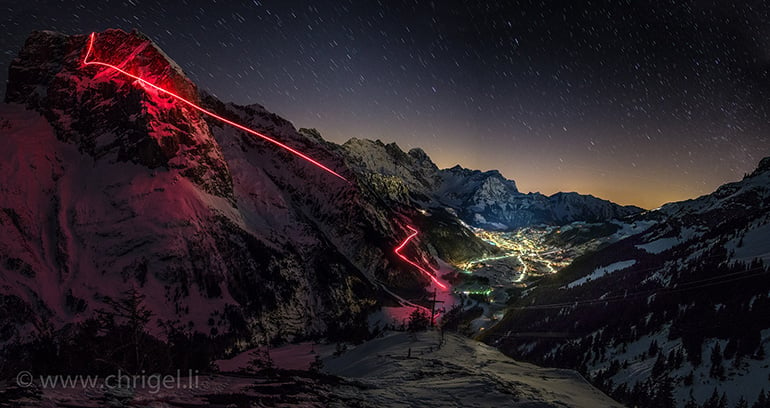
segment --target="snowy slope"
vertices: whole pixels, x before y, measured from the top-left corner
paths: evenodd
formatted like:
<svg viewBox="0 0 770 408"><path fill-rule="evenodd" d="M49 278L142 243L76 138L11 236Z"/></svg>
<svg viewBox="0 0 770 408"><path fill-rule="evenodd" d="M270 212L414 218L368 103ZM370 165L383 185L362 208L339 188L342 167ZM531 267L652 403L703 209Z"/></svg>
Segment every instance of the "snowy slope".
<svg viewBox="0 0 770 408"><path fill-rule="evenodd" d="M636 263L636 260L629 260L625 261L616 262L612 264L595 269L592 273L570 283L565 287L572 288L581 285L585 283L605 276L608 274L623 270L632 266Z"/></svg>
<svg viewBox="0 0 770 408"><path fill-rule="evenodd" d="M455 334L446 334L443 345L439 348L440 336L436 331L416 334L394 333L371 341L346 352L338 357L328 357L324 359L325 370L341 377L357 380L361 387L347 389L350 398L366 400L376 406L403 407L417 406L425 407L467 406L490 407L617 407L621 406L591 386L578 374L571 370L546 369L512 360L493 348Z"/></svg>
<svg viewBox="0 0 770 408"><path fill-rule="evenodd" d="M630 405L655 406L653 396L666 394L666 383L677 406L684 406L692 398L702 406L715 391L733 406L742 398L753 404L762 390L769 391L767 352L770 348L770 321L766 318L770 305L770 269L767 262L770 252L770 158L764 158L754 172L740 181L724 185L711 194L683 202L669 204L626 220L598 251L580 258L528 294L486 338L489 343L499 346L512 356L541 364L576 368L591 378L593 383L617 399ZM515 332L553 332L566 333L562 339L515 338Z"/></svg>

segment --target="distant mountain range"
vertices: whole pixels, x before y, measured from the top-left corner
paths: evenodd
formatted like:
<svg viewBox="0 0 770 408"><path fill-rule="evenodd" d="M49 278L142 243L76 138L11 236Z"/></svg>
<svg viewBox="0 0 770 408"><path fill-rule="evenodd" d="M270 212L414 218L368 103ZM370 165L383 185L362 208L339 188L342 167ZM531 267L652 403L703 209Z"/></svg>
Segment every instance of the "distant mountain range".
<svg viewBox="0 0 770 408"><path fill-rule="evenodd" d="M535 224L561 225L576 221L605 221L643 212L641 208L630 206L623 206L588 195L573 193L557 193L549 197L539 193L519 193L514 181L505 178L497 170L485 171L471 170L458 166L447 169L439 169L422 149L416 148L404 153L395 143L385 144L378 140L351 139L342 146L353 159L351 167L360 173L371 174L374 179L390 179L389 194L395 198L401 192L408 191L409 198L420 207L447 207L453 209L464 222L475 227L496 230L508 230Z"/></svg>

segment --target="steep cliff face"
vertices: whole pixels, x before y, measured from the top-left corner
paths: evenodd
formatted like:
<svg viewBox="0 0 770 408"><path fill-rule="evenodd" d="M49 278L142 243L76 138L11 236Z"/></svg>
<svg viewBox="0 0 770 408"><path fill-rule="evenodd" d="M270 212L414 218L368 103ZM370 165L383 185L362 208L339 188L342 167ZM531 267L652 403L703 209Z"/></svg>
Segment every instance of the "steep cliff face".
<svg viewBox="0 0 770 408"><path fill-rule="evenodd" d="M221 197L232 198L232 186L227 166L217 145L200 114L174 98L113 70L101 66L84 64L89 42L89 36L66 36L55 32L40 31L32 34L19 54L10 66L6 102L23 104L41 113L53 127L59 140L74 143L78 149L94 158L115 162L131 162L153 169L161 167L174 168L208 192ZM137 32L127 33L120 30L109 30L96 36L89 60L110 63L195 102L199 100L196 86L186 78L180 68L161 52L153 42Z"/></svg>
<svg viewBox="0 0 770 408"><path fill-rule="evenodd" d="M156 320L175 322L207 334L233 333L247 342L268 335L285 339L298 335L312 335L361 327L384 294L382 287L397 287L418 294L430 281L397 258L391 250L409 234L406 226L415 212L382 204L380 196L362 189L355 173L346 167L340 149L311 131L298 132L290 123L258 106L236 106L202 93L159 48L140 33L111 30L96 34L90 60L110 63L224 117L270 135L345 175L352 183L338 179L285 150L213 119L175 98L107 67L83 64L90 43L87 35L67 36L51 32L34 32L11 65L5 105L0 108L0 192L0 291L4 308L2 342L85 319L133 286L141 291ZM435 262L420 237L406 249L412 258L425 265Z"/></svg>

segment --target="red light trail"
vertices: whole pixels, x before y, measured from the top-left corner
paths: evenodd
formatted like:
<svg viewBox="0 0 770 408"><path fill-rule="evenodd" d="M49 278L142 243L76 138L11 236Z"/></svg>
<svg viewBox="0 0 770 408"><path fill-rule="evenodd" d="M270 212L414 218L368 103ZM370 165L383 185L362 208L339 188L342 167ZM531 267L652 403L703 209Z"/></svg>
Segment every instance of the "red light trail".
<svg viewBox="0 0 770 408"><path fill-rule="evenodd" d="M220 116L168 90L154 84L138 76L132 74L114 65L108 63L97 61L88 61L89 57L93 51L95 39L95 33L91 32L88 48L85 56L83 60L83 65L96 65L110 68L154 89L162 92L211 117L236 128L258 137L290 152L295 155L350 184L353 184L344 177L331 169L301 152L275 139ZM406 225L412 232L394 251L401 259L413 266L427 276L438 286L446 290L447 286L439 281L431 272L409 259L399 252L419 233L413 226Z"/></svg>
<svg viewBox="0 0 770 408"><path fill-rule="evenodd" d="M310 163L343 180L350 183L346 178L317 161L297 150L277 140L225 118L214 113L172 92L154 84L142 78L132 74L114 65L108 63L96 61L87 61L93 50L93 46L95 41L95 33L91 32L88 49L85 57L83 61L83 65L96 65L108 67L157 90L165 93L173 97L191 107L209 116L234 127L263 139L277 146L286 150Z"/></svg>
<svg viewBox="0 0 770 408"><path fill-rule="evenodd" d="M407 224L407 228L413 232L399 245L399 246L395 248L394 252L403 260L416 268L429 277L435 284L443 289L447 289L446 285L440 282L432 273L406 257L399 252L408 244L408 242L420 233L413 227Z"/></svg>

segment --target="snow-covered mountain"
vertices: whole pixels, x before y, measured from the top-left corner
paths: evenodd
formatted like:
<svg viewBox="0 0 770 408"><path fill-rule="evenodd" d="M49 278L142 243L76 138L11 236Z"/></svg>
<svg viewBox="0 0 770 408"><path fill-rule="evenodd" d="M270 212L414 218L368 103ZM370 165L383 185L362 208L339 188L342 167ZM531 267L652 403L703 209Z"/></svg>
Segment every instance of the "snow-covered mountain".
<svg viewBox="0 0 770 408"><path fill-rule="evenodd" d="M594 237L611 243L598 251L575 260L572 265L528 291L500 324L484 338L513 356L546 365L579 369L597 385L619 401L638 406L742 406L742 399L752 405L770 391L770 318L770 210L770 158L764 158L755 171L740 181L721 186L714 193L691 200L670 204L625 220L615 228L605 229L612 237Z"/></svg>
<svg viewBox="0 0 770 408"><path fill-rule="evenodd" d="M434 407L458 406L517 407L620 407L622 406L588 384L583 377L571 370L548 369L511 360L495 349L457 334L448 334L441 339L435 331L416 335L403 333L393 334L373 340L339 356L324 359L326 370L342 377L356 380L362 387L346 389L346 397L351 400L362 399L376 406L397 406L403 404L405 394L409 399L409 406Z"/></svg>
<svg viewBox="0 0 770 408"><path fill-rule="evenodd" d="M382 187L392 199L404 202L410 200L419 205L427 207L450 207L467 224L486 229L505 230L536 224L548 224L561 225L576 221L605 221L615 218L620 218L641 212L640 207L622 206L588 195L573 193L557 193L549 197L539 193L520 193L513 180L507 179L495 170L485 172L467 169L457 166L446 169L439 169L422 150L417 148L404 153L395 143L387 144L377 141L352 139L343 145L351 158L351 166L369 177L374 184Z"/></svg>
<svg viewBox="0 0 770 408"><path fill-rule="evenodd" d="M297 131L290 123L257 105L245 106L224 103L198 89L158 47L140 33L110 30L96 35L90 61L108 62L224 117L267 134L321 162L351 180L349 184L280 148L213 119L175 98L112 69L83 63L90 42L87 35L68 36L42 30L31 35L10 68L5 104L0 107L0 228L0 341L7 344L83 322L121 299L132 287L144 295L144 304L152 314L149 330L158 335L170 324L244 345L265 338L285 340L298 336L325 334L352 337L366 329L366 316L394 293L423 294L430 280L392 252L410 233L406 226L426 217L409 207L387 202L346 166L345 151L309 129ZM435 255L452 258L452 249L430 246L427 237L432 231L429 222L424 235L416 237L404 251L421 265L436 265ZM483 253L489 250L459 223L441 226Z"/></svg>

